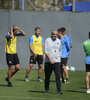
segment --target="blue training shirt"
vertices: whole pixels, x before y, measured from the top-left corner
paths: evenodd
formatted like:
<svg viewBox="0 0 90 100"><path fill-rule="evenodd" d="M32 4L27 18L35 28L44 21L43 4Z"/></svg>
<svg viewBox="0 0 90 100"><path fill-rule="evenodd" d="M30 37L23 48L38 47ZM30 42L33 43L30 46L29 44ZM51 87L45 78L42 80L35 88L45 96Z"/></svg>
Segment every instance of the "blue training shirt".
<svg viewBox="0 0 90 100"><path fill-rule="evenodd" d="M33 39L32 35L29 39L29 44L32 44L33 43ZM44 39L41 35L42 43L44 46ZM39 38L37 37L36 37L37 39Z"/></svg>
<svg viewBox="0 0 90 100"><path fill-rule="evenodd" d="M65 35L65 37L69 43L70 44L72 44L71 38L67 35Z"/></svg>
<svg viewBox="0 0 90 100"><path fill-rule="evenodd" d="M69 50L70 50L70 46L68 42L65 37L65 35L61 40L62 47L61 50L61 58L67 58Z"/></svg>
<svg viewBox="0 0 90 100"><path fill-rule="evenodd" d="M71 38L67 35L64 36L69 45L73 44L72 43ZM68 50L68 54L69 56L69 52Z"/></svg>

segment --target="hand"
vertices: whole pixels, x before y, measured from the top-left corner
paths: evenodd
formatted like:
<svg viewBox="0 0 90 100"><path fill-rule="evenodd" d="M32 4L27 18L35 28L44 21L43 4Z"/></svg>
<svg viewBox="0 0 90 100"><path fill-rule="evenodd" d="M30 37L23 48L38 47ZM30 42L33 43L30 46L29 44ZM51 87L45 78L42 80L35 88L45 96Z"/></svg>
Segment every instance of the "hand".
<svg viewBox="0 0 90 100"><path fill-rule="evenodd" d="M34 53L34 59L36 59L37 55L38 54Z"/></svg>
<svg viewBox="0 0 90 100"><path fill-rule="evenodd" d="M14 34L13 31L13 26L11 26L10 31L11 32L10 36L12 39Z"/></svg>
<svg viewBox="0 0 90 100"><path fill-rule="evenodd" d="M15 29L20 30L20 28L18 26L14 26Z"/></svg>
<svg viewBox="0 0 90 100"><path fill-rule="evenodd" d="M54 64L54 61L51 59L50 58L50 63L53 64Z"/></svg>
<svg viewBox="0 0 90 100"><path fill-rule="evenodd" d="M43 59L45 59L45 53L43 56Z"/></svg>
<svg viewBox="0 0 90 100"><path fill-rule="evenodd" d="M69 60L69 55L67 57Z"/></svg>

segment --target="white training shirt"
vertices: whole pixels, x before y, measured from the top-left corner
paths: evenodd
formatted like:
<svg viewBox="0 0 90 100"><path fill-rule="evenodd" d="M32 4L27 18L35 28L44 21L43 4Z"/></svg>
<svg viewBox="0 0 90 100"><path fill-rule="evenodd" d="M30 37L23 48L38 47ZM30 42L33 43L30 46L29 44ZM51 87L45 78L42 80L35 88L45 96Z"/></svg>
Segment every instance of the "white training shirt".
<svg viewBox="0 0 90 100"><path fill-rule="evenodd" d="M52 38L50 37L46 39L45 44L45 54L47 54L48 53L55 63L56 62L61 62L61 58L60 60L61 56L61 40L57 38L55 39L57 40L52 40ZM47 56L45 58L45 62L50 62Z"/></svg>

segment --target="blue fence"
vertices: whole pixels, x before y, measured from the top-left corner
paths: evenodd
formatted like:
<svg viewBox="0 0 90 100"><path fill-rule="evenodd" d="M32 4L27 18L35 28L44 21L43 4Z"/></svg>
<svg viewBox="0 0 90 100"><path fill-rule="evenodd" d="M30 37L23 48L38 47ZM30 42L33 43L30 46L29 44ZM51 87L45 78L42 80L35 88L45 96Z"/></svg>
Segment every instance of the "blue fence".
<svg viewBox="0 0 90 100"><path fill-rule="evenodd" d="M90 1L82 1L80 2L76 2L75 5L75 11L77 12L81 12L82 10L82 12L86 11L90 11ZM72 11L72 3L68 4L70 5L63 5L63 10L66 11Z"/></svg>
<svg viewBox="0 0 90 100"><path fill-rule="evenodd" d="M90 11L90 1L85 2L85 1L81 2L76 2L75 7L75 11Z"/></svg>

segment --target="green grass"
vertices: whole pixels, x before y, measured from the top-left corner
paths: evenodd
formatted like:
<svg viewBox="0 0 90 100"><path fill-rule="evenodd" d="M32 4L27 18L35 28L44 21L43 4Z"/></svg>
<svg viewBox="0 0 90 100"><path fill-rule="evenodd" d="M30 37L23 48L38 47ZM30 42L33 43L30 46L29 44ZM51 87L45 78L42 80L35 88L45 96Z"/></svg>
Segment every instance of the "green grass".
<svg viewBox="0 0 90 100"><path fill-rule="evenodd" d="M25 72L25 70L21 70L13 77L11 81L12 81L13 87L7 87L7 81L6 83L5 79L7 75L7 70L5 69L0 69L0 100L73 100L71 99L76 100L89 100L90 96L90 95L85 93L86 92L84 79L85 77L85 72L78 71L72 72L71 71L69 72L70 80L70 84L62 84L62 92L65 94L61 95L57 94L56 88L56 84L54 80L55 80L54 73L52 73L50 85L50 93L46 94L45 92L44 94L44 83L37 82L38 71L36 70L32 70L29 76L30 82L26 82L24 81L25 75L26 70ZM42 78L44 81L44 73L43 71Z"/></svg>

